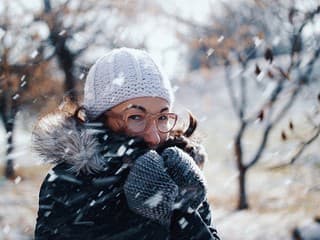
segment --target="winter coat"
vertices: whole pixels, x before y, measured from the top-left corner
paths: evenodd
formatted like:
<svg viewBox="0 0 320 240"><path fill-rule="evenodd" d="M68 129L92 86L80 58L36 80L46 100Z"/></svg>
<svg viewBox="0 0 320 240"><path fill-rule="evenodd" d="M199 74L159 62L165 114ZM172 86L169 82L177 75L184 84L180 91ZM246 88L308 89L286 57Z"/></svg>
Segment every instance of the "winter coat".
<svg viewBox="0 0 320 240"><path fill-rule="evenodd" d="M40 121L34 132L34 147L43 159L56 165L48 174L42 184L39 195L39 206L35 232L35 240L50 239L88 239L92 240L105 239L127 239L150 239L154 240L175 239L219 239L214 228L210 226L211 216L208 202L204 201L196 211L180 208L173 210L170 228L159 223L135 213L129 209L123 189L124 184L130 171L133 161L129 161L142 154L146 149L139 142L132 145L132 139L124 138L124 136L104 132L101 128L81 125L73 119L60 114L54 114Z"/></svg>

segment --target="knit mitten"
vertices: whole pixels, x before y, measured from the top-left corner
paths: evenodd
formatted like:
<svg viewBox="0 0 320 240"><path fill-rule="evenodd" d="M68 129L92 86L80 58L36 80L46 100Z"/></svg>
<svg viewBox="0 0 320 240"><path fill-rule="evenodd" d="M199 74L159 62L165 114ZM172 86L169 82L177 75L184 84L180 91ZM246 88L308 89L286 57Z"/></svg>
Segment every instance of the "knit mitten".
<svg viewBox="0 0 320 240"><path fill-rule="evenodd" d="M134 212L148 218L159 222L164 225L169 226L173 207L176 198L178 194L178 187L166 172L165 169L163 159L157 152L151 150L137 158L129 174L124 186L124 192L130 209Z"/></svg>
<svg viewBox="0 0 320 240"><path fill-rule="evenodd" d="M177 147L169 147L162 152L162 156L164 160L167 171L179 188L179 196L177 199L182 205L182 207L190 207L196 210L200 204L205 198L206 193L205 180L203 175L200 169L196 164L192 157L179 148Z"/></svg>

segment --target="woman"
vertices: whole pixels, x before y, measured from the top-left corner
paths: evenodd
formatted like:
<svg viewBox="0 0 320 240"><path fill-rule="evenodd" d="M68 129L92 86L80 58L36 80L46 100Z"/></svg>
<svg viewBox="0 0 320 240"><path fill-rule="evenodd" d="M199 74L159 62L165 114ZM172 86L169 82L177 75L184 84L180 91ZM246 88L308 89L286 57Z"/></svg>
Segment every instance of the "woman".
<svg viewBox="0 0 320 240"><path fill-rule="evenodd" d="M215 229L210 226L211 216L206 196L205 181L197 163L201 164L203 157L197 145L191 143L188 138L194 131L196 124L193 120L185 133L173 129L177 120L177 115L172 112L173 95L170 82L162 76L157 66L145 51L133 49L122 48L114 50L102 57L91 67L86 80L84 91L84 105L71 114L61 112L48 115L40 120L34 131L34 148L45 160L56 164L42 184L39 196L39 208L34 239L199 239L218 239Z"/></svg>

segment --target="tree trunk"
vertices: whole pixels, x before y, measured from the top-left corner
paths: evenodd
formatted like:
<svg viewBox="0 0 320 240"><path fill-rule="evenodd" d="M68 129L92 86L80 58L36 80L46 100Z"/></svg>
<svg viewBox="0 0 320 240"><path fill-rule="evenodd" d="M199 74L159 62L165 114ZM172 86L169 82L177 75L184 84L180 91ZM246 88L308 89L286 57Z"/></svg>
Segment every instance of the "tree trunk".
<svg viewBox="0 0 320 240"><path fill-rule="evenodd" d="M2 118L7 136L6 162L3 174L8 179L12 179L15 177L14 166L14 160L11 155L13 151L13 132L15 120L16 110L16 106L14 102L12 100L12 93L9 91L5 91L2 95L0 99L0 115Z"/></svg>
<svg viewBox="0 0 320 240"><path fill-rule="evenodd" d="M248 200L247 202L246 184L246 177L247 169L243 167L240 169L239 170L239 194L238 205L237 209L241 210L244 209L248 209L249 207Z"/></svg>
<svg viewBox="0 0 320 240"><path fill-rule="evenodd" d="M236 159L239 174L238 181L239 185L238 198L238 204L237 209L239 210L246 209L250 208L247 200L246 187L246 180L245 182L246 177L246 173L248 169L244 166L243 161L242 139L247 125L246 121L242 121L239 129L235 138L234 146Z"/></svg>
<svg viewBox="0 0 320 240"><path fill-rule="evenodd" d="M14 178L15 174L14 169L14 162L12 158L11 154L13 151L13 128L14 124L9 122L10 123L5 123L6 127L7 139L7 144L6 159L6 163L4 171L4 175L7 179L11 179Z"/></svg>

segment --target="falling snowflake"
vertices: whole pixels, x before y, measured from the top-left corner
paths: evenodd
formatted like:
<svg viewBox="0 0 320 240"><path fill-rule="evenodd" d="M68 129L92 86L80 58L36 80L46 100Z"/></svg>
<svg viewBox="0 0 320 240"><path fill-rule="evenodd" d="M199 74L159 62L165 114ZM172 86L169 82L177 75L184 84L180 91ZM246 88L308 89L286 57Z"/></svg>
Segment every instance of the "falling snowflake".
<svg viewBox="0 0 320 240"><path fill-rule="evenodd" d="M183 229L188 225L188 221L184 218L182 218L177 222L179 222L181 229Z"/></svg>
<svg viewBox="0 0 320 240"><path fill-rule="evenodd" d="M155 207L162 201L163 197L163 191L160 191L158 192L154 195L147 199L144 203L144 204L150 206L148 207L153 208Z"/></svg>
<svg viewBox="0 0 320 240"><path fill-rule="evenodd" d="M118 156L123 156L127 149L126 146L122 145L121 145L118 150L117 153Z"/></svg>
<svg viewBox="0 0 320 240"><path fill-rule="evenodd" d="M25 86L27 82L25 81L24 81L19 85L22 87L24 87Z"/></svg>
<svg viewBox="0 0 320 240"><path fill-rule="evenodd" d="M92 200L89 205L90 205L90 207L94 206L96 202L95 200Z"/></svg>
<svg viewBox="0 0 320 240"><path fill-rule="evenodd" d="M51 170L49 173L49 177L47 181L49 182L53 182L58 176L54 173L55 172Z"/></svg>
<svg viewBox="0 0 320 240"><path fill-rule="evenodd" d="M80 80L84 79L85 75L84 73L81 73L79 77Z"/></svg>
<svg viewBox="0 0 320 240"><path fill-rule="evenodd" d="M208 57L212 55L215 50L213 48L209 48L211 49L208 49L207 54Z"/></svg>
<svg viewBox="0 0 320 240"><path fill-rule="evenodd" d="M122 86L124 84L125 80L124 74L121 72L118 76L118 77L113 80L112 83L113 84L118 86Z"/></svg>
<svg viewBox="0 0 320 240"><path fill-rule="evenodd" d="M66 30L63 30L59 32L59 36L64 36L66 34Z"/></svg>
<svg viewBox="0 0 320 240"><path fill-rule="evenodd" d="M32 59L37 57L39 53L36 49L35 51L33 51L30 55L30 56Z"/></svg>
<svg viewBox="0 0 320 240"><path fill-rule="evenodd" d="M12 97L13 100L17 100L20 96L18 93L16 94Z"/></svg>
<svg viewBox="0 0 320 240"><path fill-rule="evenodd" d="M21 182L22 178L19 176L17 176L14 181L15 184L17 184Z"/></svg>
<svg viewBox="0 0 320 240"><path fill-rule="evenodd" d="M223 41L224 40L224 36L222 35L221 35L218 40L219 43Z"/></svg>

